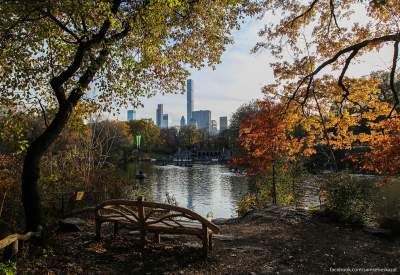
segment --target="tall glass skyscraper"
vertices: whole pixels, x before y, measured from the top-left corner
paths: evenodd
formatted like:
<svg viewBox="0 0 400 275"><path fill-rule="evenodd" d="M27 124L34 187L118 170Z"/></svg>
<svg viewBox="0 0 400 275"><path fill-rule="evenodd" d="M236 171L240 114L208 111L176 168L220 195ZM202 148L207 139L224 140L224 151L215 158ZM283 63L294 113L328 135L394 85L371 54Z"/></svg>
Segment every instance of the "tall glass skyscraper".
<svg viewBox="0 0 400 275"><path fill-rule="evenodd" d="M136 118L136 114L135 110L128 110L127 113L127 120L130 121L135 120Z"/></svg>
<svg viewBox="0 0 400 275"><path fill-rule="evenodd" d="M164 114L163 113L162 118L161 128L168 128L169 126L169 119L168 114Z"/></svg>
<svg viewBox="0 0 400 275"><path fill-rule="evenodd" d="M187 100L187 116L186 118L188 125L191 120L192 120L193 104L193 81L192 79L188 79L186 84Z"/></svg>
<svg viewBox="0 0 400 275"><path fill-rule="evenodd" d="M210 133L211 129L211 111L209 110L200 110L196 111L193 111L192 114L193 115L192 120L193 120L197 123L197 127L204 130L208 133Z"/></svg>
<svg viewBox="0 0 400 275"><path fill-rule="evenodd" d="M156 125L159 127L161 127L163 118L163 104L158 104L156 114Z"/></svg>

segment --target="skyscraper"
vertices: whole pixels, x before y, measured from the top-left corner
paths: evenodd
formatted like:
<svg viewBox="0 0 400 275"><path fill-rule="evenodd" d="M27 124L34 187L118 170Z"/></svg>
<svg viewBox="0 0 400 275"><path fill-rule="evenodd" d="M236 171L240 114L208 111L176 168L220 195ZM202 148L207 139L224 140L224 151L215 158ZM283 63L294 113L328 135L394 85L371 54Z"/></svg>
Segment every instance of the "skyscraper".
<svg viewBox="0 0 400 275"><path fill-rule="evenodd" d="M211 120L211 134L213 135L217 135L218 132L217 127L217 121L215 120Z"/></svg>
<svg viewBox="0 0 400 275"><path fill-rule="evenodd" d="M210 133L211 127L211 111L209 110L200 110L198 111L193 111L192 114L193 120L195 120L197 124L197 127L204 130L209 133Z"/></svg>
<svg viewBox="0 0 400 275"><path fill-rule="evenodd" d="M169 117L168 119L168 114L163 114L162 119L161 128L167 128L169 127L168 123Z"/></svg>
<svg viewBox="0 0 400 275"><path fill-rule="evenodd" d="M136 119L136 111L134 110L128 110L127 113L127 120L130 121L131 121Z"/></svg>
<svg viewBox="0 0 400 275"><path fill-rule="evenodd" d="M180 127L184 127L186 124L185 118L186 117L182 116L180 122Z"/></svg>
<svg viewBox="0 0 400 275"><path fill-rule="evenodd" d="M220 131L223 131L227 129L228 127L228 120L226 116L222 117L219 118L220 124Z"/></svg>
<svg viewBox="0 0 400 275"><path fill-rule="evenodd" d="M192 118L193 106L193 80L188 78L186 87L187 97L187 119L188 125Z"/></svg>
<svg viewBox="0 0 400 275"><path fill-rule="evenodd" d="M156 114L156 125L159 127L161 127L162 122L163 118L163 104L158 104Z"/></svg>

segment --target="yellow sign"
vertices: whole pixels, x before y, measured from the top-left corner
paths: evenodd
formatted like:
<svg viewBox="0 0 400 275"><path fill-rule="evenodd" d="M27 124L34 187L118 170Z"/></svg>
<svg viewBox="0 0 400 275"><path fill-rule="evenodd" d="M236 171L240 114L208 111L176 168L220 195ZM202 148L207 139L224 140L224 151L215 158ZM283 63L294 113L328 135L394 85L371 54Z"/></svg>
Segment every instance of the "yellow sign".
<svg viewBox="0 0 400 275"><path fill-rule="evenodd" d="M81 191L80 191L76 193L76 201L81 201L83 199L85 192Z"/></svg>

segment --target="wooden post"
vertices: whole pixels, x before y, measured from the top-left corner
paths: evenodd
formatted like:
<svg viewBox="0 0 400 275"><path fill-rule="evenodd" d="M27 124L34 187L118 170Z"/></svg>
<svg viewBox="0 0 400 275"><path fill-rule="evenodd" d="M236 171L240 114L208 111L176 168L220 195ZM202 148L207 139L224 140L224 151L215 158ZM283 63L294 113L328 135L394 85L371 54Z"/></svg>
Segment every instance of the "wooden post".
<svg viewBox="0 0 400 275"><path fill-rule="evenodd" d="M156 232L155 234L155 238L154 239L155 243L159 244L160 242L160 233Z"/></svg>
<svg viewBox="0 0 400 275"><path fill-rule="evenodd" d="M96 223L95 221L96 227L96 240L98 240L98 242L101 238L101 223L97 218L96 216Z"/></svg>
<svg viewBox="0 0 400 275"><path fill-rule="evenodd" d="M212 243L212 233L210 233L208 235L209 245L209 249L211 252L213 248Z"/></svg>
<svg viewBox="0 0 400 275"><path fill-rule="evenodd" d="M146 231L145 220L145 216L143 202L143 198L144 197L140 196L137 198L138 204L138 214L140 227L141 237L141 244L142 248L144 248L146 244Z"/></svg>
<svg viewBox="0 0 400 275"><path fill-rule="evenodd" d="M64 219L65 215L65 208L64 197L64 193L61 193L61 206L62 216Z"/></svg>
<svg viewBox="0 0 400 275"><path fill-rule="evenodd" d="M19 247L19 242L17 238L13 243L12 246L12 256L15 256L13 257L17 256Z"/></svg>
<svg viewBox="0 0 400 275"><path fill-rule="evenodd" d="M208 253L209 245L208 233L208 229L206 225L203 224L202 227L202 235L203 251L203 256L206 257L207 257Z"/></svg>
<svg viewBox="0 0 400 275"><path fill-rule="evenodd" d="M114 232L114 238L118 233L119 227L118 222L114 222L114 230L113 234Z"/></svg>

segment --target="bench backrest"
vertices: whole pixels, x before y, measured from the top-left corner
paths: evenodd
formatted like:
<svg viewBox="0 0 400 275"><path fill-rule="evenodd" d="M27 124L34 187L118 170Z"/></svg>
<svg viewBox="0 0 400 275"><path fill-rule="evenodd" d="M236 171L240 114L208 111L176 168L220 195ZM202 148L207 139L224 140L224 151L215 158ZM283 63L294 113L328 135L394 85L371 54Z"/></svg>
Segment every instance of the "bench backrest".
<svg viewBox="0 0 400 275"><path fill-rule="evenodd" d="M200 215L188 209L167 204L143 201L142 197L139 197L136 201L132 200L123 200L119 199L106 201L97 206L95 212L97 217L105 217L111 219L121 220L127 223L136 224L139 226L153 225L161 223L165 226L185 226L183 222L188 221L197 221L206 226L214 232L218 234L219 230L217 226Z"/></svg>

